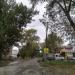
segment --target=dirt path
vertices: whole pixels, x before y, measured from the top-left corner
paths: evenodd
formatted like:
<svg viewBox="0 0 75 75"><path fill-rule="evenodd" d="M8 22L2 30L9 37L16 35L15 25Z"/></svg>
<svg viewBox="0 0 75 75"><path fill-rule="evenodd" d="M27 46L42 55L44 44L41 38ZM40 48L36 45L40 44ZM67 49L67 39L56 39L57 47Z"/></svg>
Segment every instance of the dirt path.
<svg viewBox="0 0 75 75"><path fill-rule="evenodd" d="M17 73L15 74L18 75L43 75L42 69L37 61L37 57L36 59L33 59L26 62L23 62L21 67L17 68L19 69Z"/></svg>
<svg viewBox="0 0 75 75"><path fill-rule="evenodd" d="M42 67L41 68L38 62L37 63L38 59L36 58L34 59L33 59L26 61L17 61L9 64L8 66L0 68L0 75L46 75Z"/></svg>

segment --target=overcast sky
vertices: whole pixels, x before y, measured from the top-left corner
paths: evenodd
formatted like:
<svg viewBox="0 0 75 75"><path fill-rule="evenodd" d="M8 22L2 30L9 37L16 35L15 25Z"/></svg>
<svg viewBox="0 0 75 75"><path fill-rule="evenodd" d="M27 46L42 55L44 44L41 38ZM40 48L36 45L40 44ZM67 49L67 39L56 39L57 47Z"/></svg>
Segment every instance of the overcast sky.
<svg viewBox="0 0 75 75"><path fill-rule="evenodd" d="M34 8L39 11L39 15L34 16L34 17L32 18L36 20L34 21L30 24L27 25L27 29L33 28L37 30L37 34L40 38L40 42L43 42L45 38L45 28L41 22L40 23L39 19L43 18L43 15L46 10L44 7L45 7L47 3L45 1L44 3L40 3ZM21 2L29 8L31 7L31 5L29 1L30 0L16 0L17 3L21 3Z"/></svg>
<svg viewBox="0 0 75 75"><path fill-rule="evenodd" d="M44 17L43 16L43 15L46 10L44 7L45 7L47 3L45 1L44 3L40 3L34 8L39 11L39 15L34 16L34 17L32 18L36 20L34 21L30 24L27 24L27 29L33 28L37 30L37 34L40 38L40 42L43 42L45 38L45 28L43 24L38 20ZM30 0L16 0L17 3L21 3L21 2L29 8L32 6L29 1ZM67 45L69 42L68 41L63 44Z"/></svg>

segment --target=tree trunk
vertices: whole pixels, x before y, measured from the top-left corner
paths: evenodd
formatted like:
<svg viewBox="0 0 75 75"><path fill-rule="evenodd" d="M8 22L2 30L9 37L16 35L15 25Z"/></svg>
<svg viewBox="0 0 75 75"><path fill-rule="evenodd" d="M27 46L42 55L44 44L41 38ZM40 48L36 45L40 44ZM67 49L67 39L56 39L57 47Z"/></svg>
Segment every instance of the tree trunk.
<svg viewBox="0 0 75 75"><path fill-rule="evenodd" d="M55 2L60 6L63 11L64 11L65 15L70 23L71 27L72 26L75 32L75 24L72 19L69 13L70 12L66 10L68 9L64 9L62 5L57 1Z"/></svg>
<svg viewBox="0 0 75 75"><path fill-rule="evenodd" d="M69 13L67 12L65 12L65 14L70 23L70 24L73 28L75 32L75 24L72 19Z"/></svg>

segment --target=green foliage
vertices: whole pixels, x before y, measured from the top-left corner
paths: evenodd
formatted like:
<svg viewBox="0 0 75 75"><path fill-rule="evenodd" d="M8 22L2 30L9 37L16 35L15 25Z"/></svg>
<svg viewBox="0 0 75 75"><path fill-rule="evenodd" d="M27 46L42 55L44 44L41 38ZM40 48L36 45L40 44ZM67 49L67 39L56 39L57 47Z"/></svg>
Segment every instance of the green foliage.
<svg viewBox="0 0 75 75"><path fill-rule="evenodd" d="M19 4L19 5L14 2L16 1L12 0L14 1L8 0L0 0L0 58L4 55L8 54L9 52L9 50L14 43L20 41L21 37L22 39L21 35L22 37L21 32L22 32L21 28L22 26L26 26L27 23L30 23L31 19L32 19L33 13L32 9L28 9L25 5L24 7L23 4Z"/></svg>
<svg viewBox="0 0 75 75"><path fill-rule="evenodd" d="M59 60L61 61L57 60L53 60L51 61L47 61L42 64L44 65L48 65L46 66L53 65L53 66L56 65L58 66L59 65L63 66L63 64L65 69L65 65L68 66L70 66L75 65L75 62L73 61L65 61Z"/></svg>
<svg viewBox="0 0 75 75"><path fill-rule="evenodd" d="M48 35L47 41L47 45L50 51L51 52L55 52L55 49L61 45L62 41L62 39L56 35L56 34L52 32L52 33Z"/></svg>
<svg viewBox="0 0 75 75"><path fill-rule="evenodd" d="M17 15L15 15L17 19L16 18L17 22L17 25L18 23L19 27L26 26L27 23L30 23L33 15L33 13L32 9L28 9L25 5L24 7L23 4L17 5L19 4L17 4L14 9L15 9L15 14Z"/></svg>
<svg viewBox="0 0 75 75"><path fill-rule="evenodd" d="M61 61L56 60L52 60L52 61L41 62L40 64L42 64L40 65L46 68L48 68L49 72L48 70L49 74L60 75L74 75L75 73L74 68L75 70L75 62L73 61L65 61L59 60Z"/></svg>
<svg viewBox="0 0 75 75"><path fill-rule="evenodd" d="M20 54L22 58L27 57L32 57L30 56L34 55L34 53L36 49L38 46L37 40L38 41L39 41L39 37L37 35L36 37L36 32L38 32L34 29L29 29L31 30L25 30L27 31L23 32L24 41L23 42L27 44L20 50Z"/></svg>
<svg viewBox="0 0 75 75"><path fill-rule="evenodd" d="M38 30L32 29L28 29L30 30L25 30L27 31L23 32L23 38L26 43L29 42L35 41L33 42L39 41L39 37L36 35L37 31Z"/></svg>
<svg viewBox="0 0 75 75"><path fill-rule="evenodd" d="M29 57L33 56L38 44L36 43L27 43L27 45L23 47L20 51L20 55L24 60L25 57Z"/></svg>

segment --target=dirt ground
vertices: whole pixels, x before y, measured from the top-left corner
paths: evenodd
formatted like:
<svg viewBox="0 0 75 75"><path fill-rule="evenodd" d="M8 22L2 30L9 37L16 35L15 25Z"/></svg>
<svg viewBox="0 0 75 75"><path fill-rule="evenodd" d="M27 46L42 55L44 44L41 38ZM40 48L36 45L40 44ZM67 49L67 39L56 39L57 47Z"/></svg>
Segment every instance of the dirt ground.
<svg viewBox="0 0 75 75"><path fill-rule="evenodd" d="M24 61L26 60L22 60L11 62L8 66L2 67L0 69L0 75L48 75L43 72L45 72L42 67L41 67L37 61L39 60L36 58L33 59L28 60Z"/></svg>
<svg viewBox="0 0 75 75"><path fill-rule="evenodd" d="M43 66L38 62L38 58L33 58L35 59L25 60L19 60L12 62L7 66L3 67L0 67L0 75L75 75L75 65L74 64L72 65L54 65L50 64L45 66Z"/></svg>

